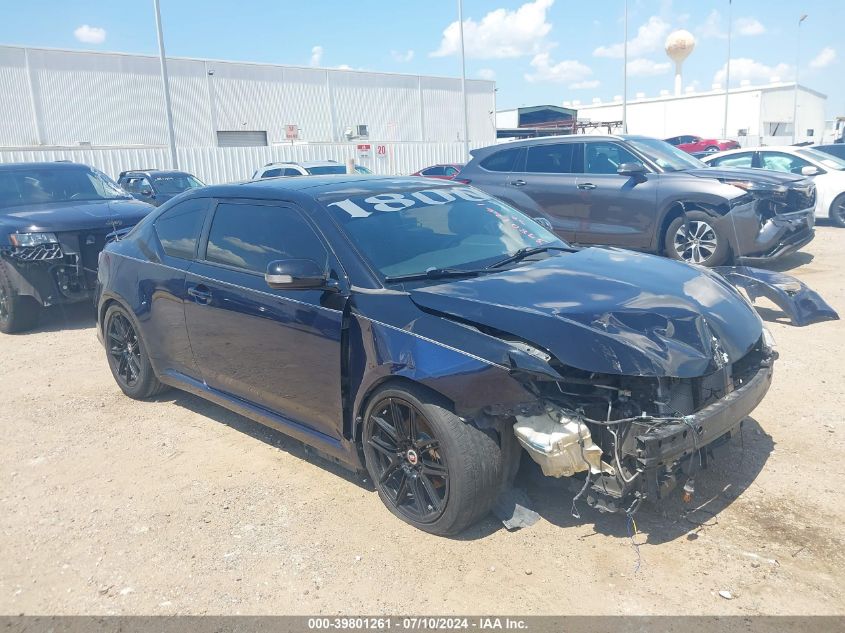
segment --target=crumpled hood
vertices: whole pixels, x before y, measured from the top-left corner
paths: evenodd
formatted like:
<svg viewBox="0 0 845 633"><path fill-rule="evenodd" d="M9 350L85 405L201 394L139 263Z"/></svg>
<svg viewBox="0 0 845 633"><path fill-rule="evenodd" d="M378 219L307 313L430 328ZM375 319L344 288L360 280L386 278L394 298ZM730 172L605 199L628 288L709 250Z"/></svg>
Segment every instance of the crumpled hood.
<svg viewBox="0 0 845 633"><path fill-rule="evenodd" d="M714 167L716 166L702 169L687 170L683 172L694 176L703 178L720 179L746 180L773 185L787 185L807 178L806 176L768 170L747 168L731 167Z"/></svg>
<svg viewBox="0 0 845 633"><path fill-rule="evenodd" d="M146 203L132 199L110 200L56 202L14 207L7 210L0 210L0 226L12 232L57 232L117 227L121 228L134 225L151 212L155 208Z"/></svg>
<svg viewBox="0 0 845 633"><path fill-rule="evenodd" d="M762 336L762 322L750 304L724 280L709 271L663 258L615 249L591 248L572 253L564 253L538 262L493 274L410 290L412 300L422 308L510 334L547 350L565 365L588 371L624 375L694 377L705 375L744 356Z"/></svg>

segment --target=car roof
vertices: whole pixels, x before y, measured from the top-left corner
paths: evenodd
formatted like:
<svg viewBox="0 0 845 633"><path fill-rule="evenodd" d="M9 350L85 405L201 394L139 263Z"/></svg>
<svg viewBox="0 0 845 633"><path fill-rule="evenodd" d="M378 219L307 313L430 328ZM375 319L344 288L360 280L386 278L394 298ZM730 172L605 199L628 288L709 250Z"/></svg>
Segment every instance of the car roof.
<svg viewBox="0 0 845 633"><path fill-rule="evenodd" d="M171 174L186 175L190 175L189 173L181 170L173 170L151 169L132 169L121 172L121 175L131 175L135 174L152 175L166 175Z"/></svg>
<svg viewBox="0 0 845 633"><path fill-rule="evenodd" d="M355 191L354 195L371 192L381 192L388 190L418 189L422 186L444 187L456 185L454 183L408 176L389 176L354 174L312 176L307 178L275 178L209 186L193 190L191 197L221 197L244 198L254 197L268 199L281 196L286 192L296 192L311 198L315 198L338 191Z"/></svg>
<svg viewBox="0 0 845 633"><path fill-rule="evenodd" d="M294 161L287 161L271 162L263 166L266 167L284 166L286 165L303 167L304 168L326 166L337 166L341 164L336 161L328 160L326 161L304 161L300 162Z"/></svg>

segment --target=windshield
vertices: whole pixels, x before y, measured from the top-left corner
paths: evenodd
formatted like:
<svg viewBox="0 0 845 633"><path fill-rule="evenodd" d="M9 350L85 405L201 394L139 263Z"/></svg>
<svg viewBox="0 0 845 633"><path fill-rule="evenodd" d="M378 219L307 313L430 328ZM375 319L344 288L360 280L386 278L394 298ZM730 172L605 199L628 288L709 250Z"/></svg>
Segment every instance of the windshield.
<svg viewBox="0 0 845 633"><path fill-rule="evenodd" d="M391 277L423 273L429 269L472 269L495 262L521 249L549 245L566 246L556 236L520 212L471 187L459 186L421 189L395 189L391 191L339 199L335 196L320 199L364 257L384 276Z"/></svg>
<svg viewBox="0 0 845 633"><path fill-rule="evenodd" d="M374 173L369 169L365 167L360 165L356 165L355 170L357 173L370 175Z"/></svg>
<svg viewBox="0 0 845 633"><path fill-rule="evenodd" d="M815 149L806 148L797 150L797 153L803 156L811 159L822 164L828 168L841 171L845 170L845 160L839 158Z"/></svg>
<svg viewBox="0 0 845 633"><path fill-rule="evenodd" d="M346 174L346 165L327 165L325 166L318 166L305 168L307 172L312 175Z"/></svg>
<svg viewBox="0 0 845 633"><path fill-rule="evenodd" d="M689 169L696 169L704 168L708 166L689 154L662 140L646 138L626 138L627 142L655 163L665 171L683 171Z"/></svg>
<svg viewBox="0 0 845 633"><path fill-rule="evenodd" d="M204 187L203 183L191 175L187 174L177 174L179 175L157 176L153 177L153 185L158 192L165 194L177 194L192 188Z"/></svg>
<svg viewBox="0 0 845 633"><path fill-rule="evenodd" d="M80 168L71 168L37 167L32 169L0 171L0 208L34 204L57 202L125 199L130 197L105 175L95 170Z"/></svg>

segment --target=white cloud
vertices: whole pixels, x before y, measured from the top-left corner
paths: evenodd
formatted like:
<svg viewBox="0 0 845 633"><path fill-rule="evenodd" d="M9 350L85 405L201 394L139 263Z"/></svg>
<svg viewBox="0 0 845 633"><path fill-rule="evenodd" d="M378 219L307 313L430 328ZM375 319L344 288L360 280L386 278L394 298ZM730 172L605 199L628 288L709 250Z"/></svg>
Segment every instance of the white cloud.
<svg viewBox="0 0 845 633"><path fill-rule="evenodd" d="M727 30L723 28L721 15L718 10L712 10L708 15L704 22L696 30L696 34L702 39L716 38L719 39L727 39Z"/></svg>
<svg viewBox="0 0 845 633"><path fill-rule="evenodd" d="M405 63L409 62L413 59L415 54L414 50L409 49L405 52L398 51L392 50L390 54L394 60L400 63Z"/></svg>
<svg viewBox="0 0 845 633"><path fill-rule="evenodd" d="M99 27L94 27L84 24L74 30L74 36L81 42L95 44L100 44L104 42L106 38L106 30Z"/></svg>
<svg viewBox="0 0 845 633"><path fill-rule="evenodd" d="M836 51L831 47L826 47L820 51L818 55L809 62L809 67L816 69L821 69L827 67L835 61L837 57Z"/></svg>
<svg viewBox="0 0 845 633"><path fill-rule="evenodd" d="M734 25L738 34L744 36L754 36L762 34L766 32L764 25L755 18L751 17L742 17L737 19Z"/></svg>
<svg viewBox="0 0 845 633"><path fill-rule="evenodd" d="M666 73L671 69L671 62L656 62L652 60L643 58L637 58L628 62L627 69L628 75L632 77L641 76L654 76Z"/></svg>
<svg viewBox="0 0 845 633"><path fill-rule="evenodd" d="M502 8L489 12L478 22L466 18L463 23L465 51L467 57L483 59L504 58L511 58L538 53L548 47L545 38L553 27L546 19L547 10L553 5L554 0L535 0L522 5L513 12ZM455 21L444 29L440 47L429 56L438 57L456 54L460 52L459 22Z"/></svg>
<svg viewBox="0 0 845 633"><path fill-rule="evenodd" d="M793 67L783 62L773 66L769 66L749 58L737 58L730 61L730 76L732 84L737 84L743 80L747 80L753 83L767 83L778 77L786 77L794 75ZM725 84L726 72L724 64L713 77L713 83Z"/></svg>
<svg viewBox="0 0 845 633"><path fill-rule="evenodd" d="M311 51L310 66L319 66L321 62L324 50L322 46L316 44Z"/></svg>
<svg viewBox="0 0 845 633"><path fill-rule="evenodd" d="M496 75L494 70L487 68L483 68L478 71L477 75L481 79L488 80L490 81L495 80Z"/></svg>
<svg viewBox="0 0 845 633"><path fill-rule="evenodd" d="M547 52L536 54L530 63L535 72L524 75L526 80L533 83L544 82L567 83L570 88L587 87L595 87L599 84L584 85L595 80L589 80L593 73L592 69L577 60L566 60L555 63Z"/></svg>
<svg viewBox="0 0 845 633"><path fill-rule="evenodd" d="M651 16L646 23L639 27L636 36L628 41L628 55L636 57L661 49L671 26L659 16ZM592 52L595 57L622 58L624 54L624 42L603 46L599 46Z"/></svg>
<svg viewBox="0 0 845 633"><path fill-rule="evenodd" d="M594 89L600 86L601 81L597 80L584 80L586 81L577 82L569 85L569 89Z"/></svg>

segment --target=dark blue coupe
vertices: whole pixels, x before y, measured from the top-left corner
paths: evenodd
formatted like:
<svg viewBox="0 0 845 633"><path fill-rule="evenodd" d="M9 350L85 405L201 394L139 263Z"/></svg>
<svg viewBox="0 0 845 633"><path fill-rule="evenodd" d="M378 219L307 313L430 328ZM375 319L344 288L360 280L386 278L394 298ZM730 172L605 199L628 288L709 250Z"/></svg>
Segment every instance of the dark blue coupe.
<svg viewBox="0 0 845 633"><path fill-rule="evenodd" d="M525 452L548 476L580 478L584 501L602 510L633 512L643 500L660 498L701 468L714 445L729 438L768 391L776 354L756 312L723 277L705 269L657 257L608 248L573 249L524 214L471 187L421 178L333 176L270 180L195 189L157 209L122 239L106 246L99 264L98 326L111 369L120 388L132 398L147 398L170 386L189 391L299 439L355 469L367 469L388 509L409 523L436 534L455 534L485 515L508 487Z"/></svg>

